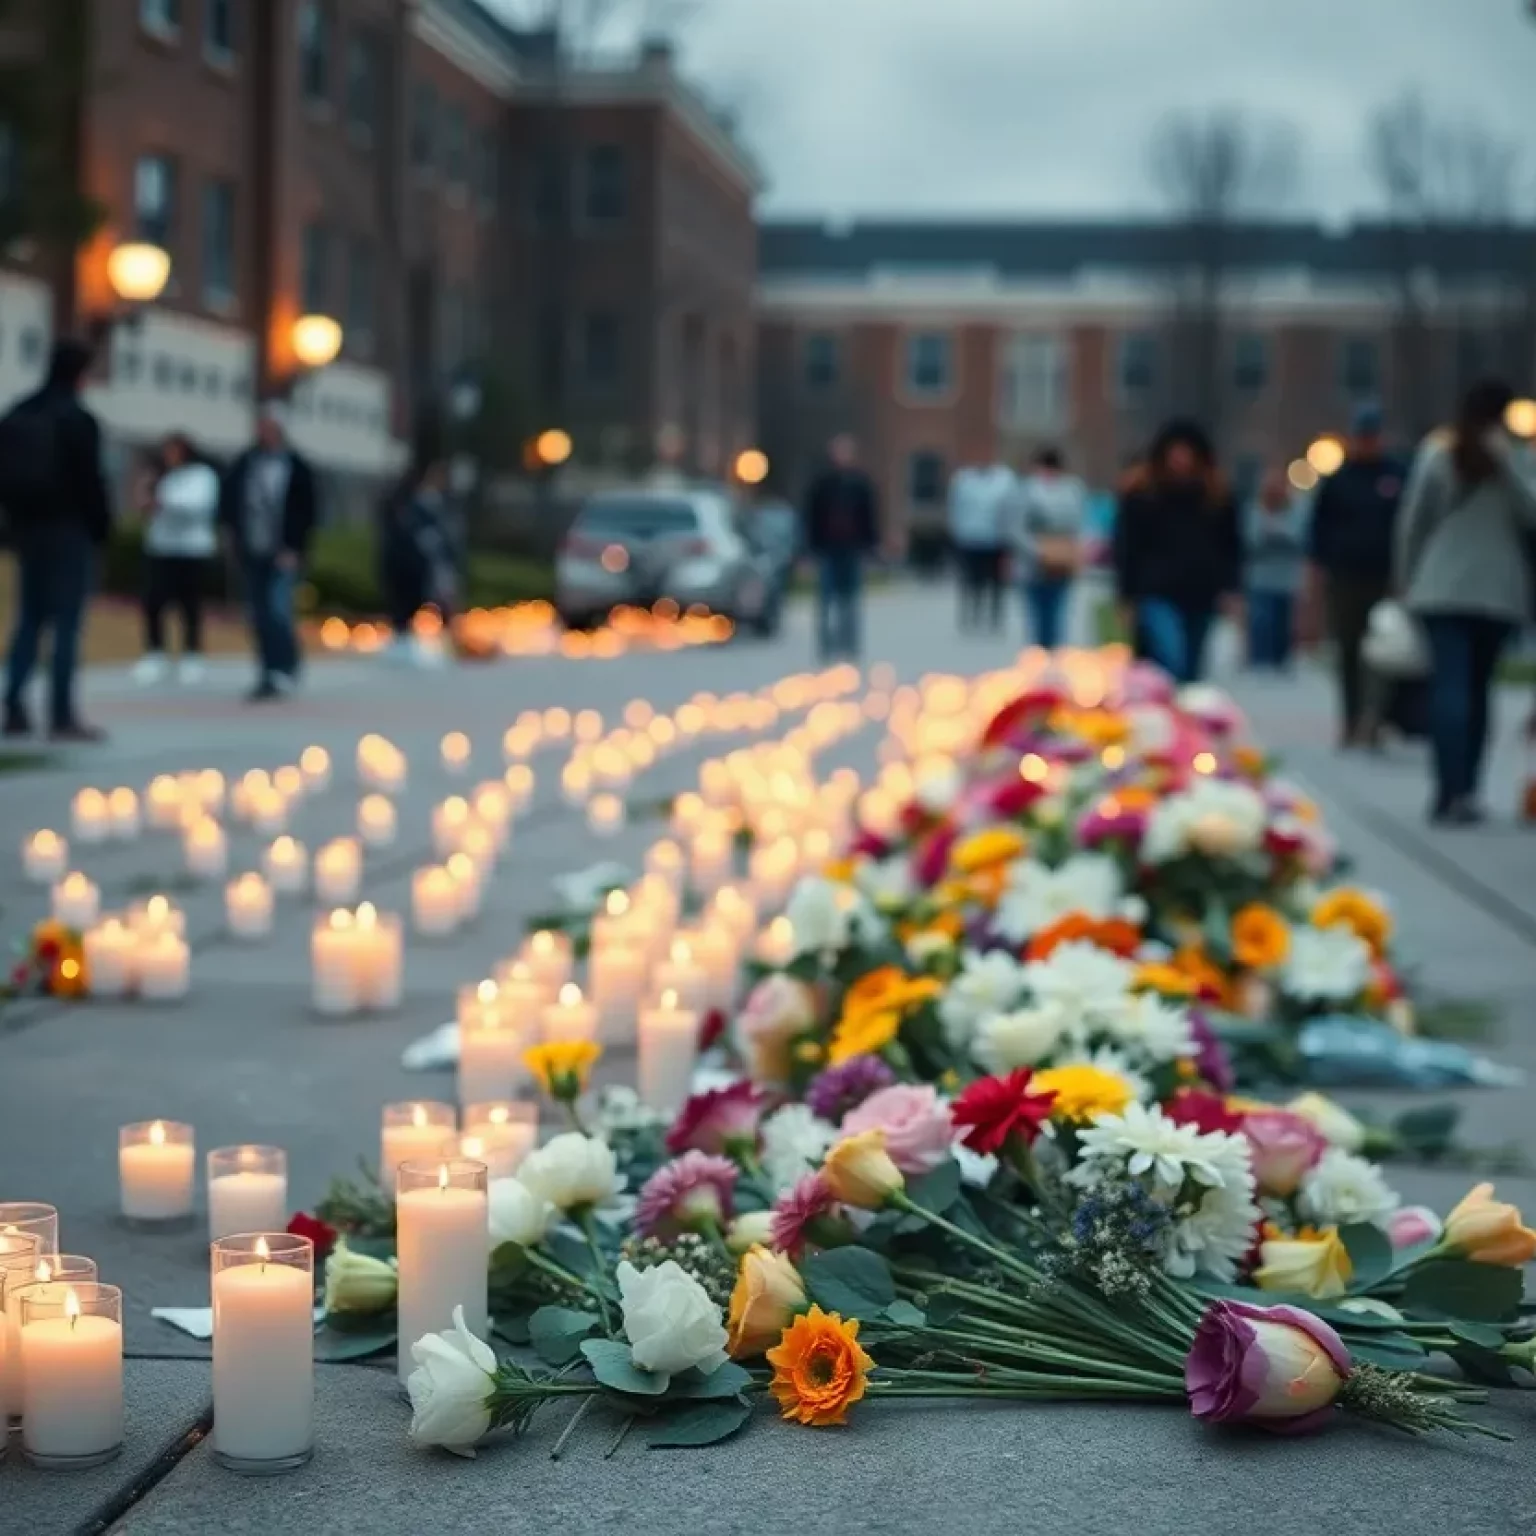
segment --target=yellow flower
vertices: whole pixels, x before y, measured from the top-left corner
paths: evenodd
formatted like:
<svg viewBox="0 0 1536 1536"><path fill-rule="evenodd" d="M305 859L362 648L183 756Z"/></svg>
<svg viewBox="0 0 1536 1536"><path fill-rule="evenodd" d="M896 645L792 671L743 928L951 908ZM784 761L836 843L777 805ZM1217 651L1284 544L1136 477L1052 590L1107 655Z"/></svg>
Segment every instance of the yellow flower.
<svg viewBox="0 0 1536 1536"><path fill-rule="evenodd" d="M548 1041L528 1048L523 1053L523 1062L547 1094L562 1102L573 1102L585 1088L592 1068L603 1052L601 1045L589 1040Z"/></svg>
<svg viewBox="0 0 1536 1536"><path fill-rule="evenodd" d="M991 827L975 833L957 842L950 851L949 860L950 868L964 875L971 875L1003 865L1019 857L1027 847L1027 839L1019 829L1011 827Z"/></svg>
<svg viewBox="0 0 1536 1536"><path fill-rule="evenodd" d="M834 1199L856 1208L878 1210L886 1204L890 1196L905 1189L904 1177L887 1153L885 1131L876 1128L854 1134L837 1142L825 1156L822 1172Z"/></svg>
<svg viewBox="0 0 1536 1536"><path fill-rule="evenodd" d="M1536 1256L1536 1232L1524 1226L1518 1207L1493 1199L1494 1186L1488 1182L1475 1187L1446 1217L1443 1242L1470 1261L1506 1267L1520 1267Z"/></svg>
<svg viewBox="0 0 1536 1536"><path fill-rule="evenodd" d="M1259 902L1243 906L1232 918L1230 935L1233 958L1240 965L1251 970L1268 970L1280 965L1287 957L1290 947L1290 930L1283 917L1273 909Z"/></svg>
<svg viewBox="0 0 1536 1536"><path fill-rule="evenodd" d="M1335 1298L1346 1293L1352 1273L1352 1263L1335 1227L1329 1227L1318 1233L1302 1233L1293 1238L1265 1239L1260 1248L1260 1266L1255 1272L1254 1281L1262 1289L1302 1295L1321 1300Z"/></svg>
<svg viewBox="0 0 1536 1536"><path fill-rule="evenodd" d="M788 1257L759 1244L751 1247L741 1258L736 1282L730 1301L728 1323L728 1350L733 1359L752 1358L765 1353L782 1335L797 1314L806 1308L807 1296L798 1272Z"/></svg>
<svg viewBox="0 0 1536 1536"><path fill-rule="evenodd" d="M1030 1081L1030 1092L1038 1094L1052 1093L1056 1096L1051 1110L1054 1117L1081 1122L1102 1114L1119 1113L1134 1097L1132 1086L1117 1074L1088 1064L1058 1067L1036 1072Z"/></svg>
<svg viewBox="0 0 1536 1536"><path fill-rule="evenodd" d="M398 1275L395 1259L385 1261L351 1251L342 1235L326 1261L323 1300L325 1312L358 1316L380 1313L395 1307L398 1291Z"/></svg>
<svg viewBox="0 0 1536 1536"><path fill-rule="evenodd" d="M895 1040L905 1010L929 1000L943 992L943 983L933 977L908 978L897 966L887 966L868 973L854 982L845 994L841 1016L836 1024L828 1054L829 1064L838 1065L856 1056L876 1053Z"/></svg>
<svg viewBox="0 0 1536 1536"><path fill-rule="evenodd" d="M847 884L852 882L855 870L855 862L851 857L829 861L823 868L823 874L825 878L836 883Z"/></svg>
<svg viewBox="0 0 1536 1536"><path fill-rule="evenodd" d="M834 1067L858 1056L876 1054L892 1042L899 1031L901 1015L894 1011L881 1011L851 1018L845 1015L837 1024L827 1054L828 1063Z"/></svg>
<svg viewBox="0 0 1536 1536"><path fill-rule="evenodd" d="M1134 973L1132 979L1132 990L1142 992L1153 992L1167 998L1182 999L1193 997L1197 990L1197 983L1189 975L1168 963L1142 963Z"/></svg>
<svg viewBox="0 0 1536 1536"><path fill-rule="evenodd" d="M1349 929L1366 944L1377 959L1383 955L1393 930L1392 918L1384 908L1365 892L1356 888L1345 887L1330 892L1321 898L1314 907L1311 916L1311 923L1318 928L1341 927Z"/></svg>
<svg viewBox="0 0 1536 1536"><path fill-rule="evenodd" d="M1291 1100L1284 1108L1306 1120L1332 1144L1351 1152L1358 1152L1364 1145L1368 1135L1365 1125L1335 1101L1316 1091L1308 1091ZM1241 1110L1234 1103L1233 1108Z"/></svg>
<svg viewBox="0 0 1536 1536"><path fill-rule="evenodd" d="M823 1048L819 1042L807 1039L797 1042L794 1047L795 1058L802 1063L813 1064L820 1061L823 1055Z"/></svg>
<svg viewBox="0 0 1536 1536"><path fill-rule="evenodd" d="M857 1344L859 1324L813 1305L807 1314L794 1319L775 1348L768 1351L767 1360L775 1368L770 1387L785 1419L817 1426L845 1423L848 1409L865 1395L868 1374L874 1367L874 1360Z"/></svg>

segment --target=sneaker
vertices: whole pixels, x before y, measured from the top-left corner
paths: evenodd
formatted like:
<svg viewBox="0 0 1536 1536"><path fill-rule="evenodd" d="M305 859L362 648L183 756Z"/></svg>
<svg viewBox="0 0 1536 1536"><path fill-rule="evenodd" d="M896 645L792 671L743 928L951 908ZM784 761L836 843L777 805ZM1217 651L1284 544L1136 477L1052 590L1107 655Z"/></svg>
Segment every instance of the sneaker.
<svg viewBox="0 0 1536 1536"><path fill-rule="evenodd" d="M0 733L8 738L29 737L33 734L33 724L24 706L16 704L7 706L4 717L3 729Z"/></svg>
<svg viewBox="0 0 1536 1536"><path fill-rule="evenodd" d="M281 698L282 694L271 679L264 678L246 695L246 702L251 703L259 703L273 701Z"/></svg>
<svg viewBox="0 0 1536 1536"><path fill-rule="evenodd" d="M103 744L108 738L107 733L101 728L78 721L74 721L61 725L55 725L50 729L49 738L53 742L67 744Z"/></svg>
<svg viewBox="0 0 1536 1536"><path fill-rule="evenodd" d="M152 652L144 655L132 670L133 681L140 686L153 686L164 682L170 674L169 662L163 653Z"/></svg>
<svg viewBox="0 0 1536 1536"><path fill-rule="evenodd" d="M183 656L178 663L176 671L176 681L182 685L194 685L200 683L206 675L205 665L199 656Z"/></svg>
<svg viewBox="0 0 1536 1536"><path fill-rule="evenodd" d="M290 696L297 691L299 680L296 674L285 672L274 672L271 681L279 695L285 697Z"/></svg>

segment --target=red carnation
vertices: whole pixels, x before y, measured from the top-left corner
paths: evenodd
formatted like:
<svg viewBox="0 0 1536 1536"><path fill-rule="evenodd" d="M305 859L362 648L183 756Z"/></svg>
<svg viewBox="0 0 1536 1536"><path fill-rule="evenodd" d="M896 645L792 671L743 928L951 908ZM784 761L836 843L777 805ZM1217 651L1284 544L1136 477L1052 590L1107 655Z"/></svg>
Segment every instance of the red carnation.
<svg viewBox="0 0 1536 1536"><path fill-rule="evenodd" d="M1217 1131L1230 1134L1240 1132L1244 1117L1230 1109L1223 1095L1183 1087L1166 1107L1167 1116L1178 1124L1192 1125L1202 1133Z"/></svg>
<svg viewBox="0 0 1536 1536"><path fill-rule="evenodd" d="M706 1052L719 1042L725 1032L727 1021L725 1012L719 1008L712 1008L705 1013L701 1022L698 1047L701 1052Z"/></svg>
<svg viewBox="0 0 1536 1536"><path fill-rule="evenodd" d="M1032 1144L1050 1115L1056 1096L1054 1092L1030 1092L1032 1070L1021 1067L1005 1077L988 1077L971 1084L951 1105L951 1119L956 1128L969 1127L962 1139L964 1145L981 1154L997 1154L1003 1151L1010 1138L1016 1134L1028 1145Z"/></svg>
<svg viewBox="0 0 1536 1536"><path fill-rule="evenodd" d="M322 1260L329 1255L339 1236L337 1229L315 1217L300 1211L292 1217L286 1229L289 1234L309 1238L313 1243L316 1260Z"/></svg>

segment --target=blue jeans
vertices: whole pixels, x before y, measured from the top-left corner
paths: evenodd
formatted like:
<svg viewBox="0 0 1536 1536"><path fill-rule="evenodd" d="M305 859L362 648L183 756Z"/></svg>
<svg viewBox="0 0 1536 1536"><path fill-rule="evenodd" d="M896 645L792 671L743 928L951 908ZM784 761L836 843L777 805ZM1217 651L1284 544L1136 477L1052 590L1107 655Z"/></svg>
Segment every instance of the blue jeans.
<svg viewBox="0 0 1536 1536"><path fill-rule="evenodd" d="M1290 592L1252 591L1247 594L1248 638L1248 660L1253 667L1284 670L1290 663L1293 638L1294 597Z"/></svg>
<svg viewBox="0 0 1536 1536"><path fill-rule="evenodd" d="M76 725L73 694L80 631L94 567L94 548L83 530L66 526L20 532L17 537L18 607L9 652L5 702L7 715L17 716L24 712L24 695L37 661L43 630L51 630L50 719L55 730Z"/></svg>
<svg viewBox="0 0 1536 1536"><path fill-rule="evenodd" d="M819 558L817 614L818 655L822 661L837 659L858 659L861 647L861 557L857 550L825 551Z"/></svg>
<svg viewBox="0 0 1536 1536"><path fill-rule="evenodd" d="M1480 614L1432 614L1424 619L1432 664L1429 702L1430 730L1436 785L1434 808L1439 813L1457 804L1475 799L1488 737L1490 696L1499 656L1512 630L1509 624Z"/></svg>
<svg viewBox="0 0 1536 1536"><path fill-rule="evenodd" d="M294 622L295 573L279 569L272 559L247 557L244 566L245 587L261 680L270 683L277 674L294 678L299 671L300 653Z"/></svg>
<svg viewBox="0 0 1536 1536"><path fill-rule="evenodd" d="M1036 577L1029 580L1023 586L1027 628L1030 641L1034 644L1052 650L1061 644L1070 585L1068 580Z"/></svg>
<svg viewBox="0 0 1536 1536"><path fill-rule="evenodd" d="M1142 646L1147 657L1168 672L1178 684L1197 681L1203 673L1205 648L1214 613L1210 608L1191 608L1176 604L1166 599L1142 599L1137 605L1136 616Z"/></svg>

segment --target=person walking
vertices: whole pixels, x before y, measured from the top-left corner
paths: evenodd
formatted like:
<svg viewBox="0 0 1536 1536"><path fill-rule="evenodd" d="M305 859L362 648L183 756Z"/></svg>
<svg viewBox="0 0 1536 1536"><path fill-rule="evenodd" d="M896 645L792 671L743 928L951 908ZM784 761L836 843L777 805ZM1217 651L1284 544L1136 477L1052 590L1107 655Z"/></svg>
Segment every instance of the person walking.
<svg viewBox="0 0 1536 1536"><path fill-rule="evenodd" d="M1052 650L1062 644L1071 586L1081 566L1081 542L1086 519L1087 495L1082 480L1067 472L1060 450L1047 446L1036 454L1029 473L1023 477L1005 509L1005 536L1024 606L1027 637L1036 645Z"/></svg>
<svg viewBox="0 0 1536 1536"><path fill-rule="evenodd" d="M959 572L959 627L962 632L985 630L996 634L1002 627L1002 611L1005 508L1018 489L1013 471L1001 462L988 465L961 467L951 479L948 494L948 529Z"/></svg>
<svg viewBox="0 0 1536 1536"><path fill-rule="evenodd" d="M110 533L111 513L101 462L101 437L98 423L79 398L95 354L85 343L67 338L54 345L44 386L0 421L0 502L10 527L17 565L17 612L9 647L3 728L7 737L31 735L33 727L25 698L45 629L51 633L50 738L62 742L97 742L106 734L81 720L76 707L75 685L80 633L98 553Z"/></svg>
<svg viewBox="0 0 1536 1536"><path fill-rule="evenodd" d="M294 618L294 599L297 580L317 518L316 481L311 465L288 444L285 410L278 402L266 402L258 417L257 442L234 462L223 481L220 518L229 531L244 580L258 662L258 680L248 698L254 703L279 698L296 685L301 659Z"/></svg>
<svg viewBox="0 0 1536 1536"><path fill-rule="evenodd" d="M1241 625L1243 552L1237 511L1206 432L1191 420L1173 420L1158 431L1145 464L1127 478L1119 504L1113 542L1113 561L1123 621L1136 637L1137 653L1161 666L1183 685L1203 676L1208 636L1219 610Z"/></svg>
<svg viewBox="0 0 1536 1536"><path fill-rule="evenodd" d="M422 648L412 631L415 614L428 603L435 604L446 620L453 607L457 582L450 512L450 464L443 454L427 449L385 502L381 549L389 621L394 632L393 656L416 666L440 663L443 653Z"/></svg>
<svg viewBox="0 0 1536 1536"><path fill-rule="evenodd" d="M1253 668L1287 671L1293 648L1296 597L1303 582L1310 508L1293 491L1283 469L1273 469L1264 476L1258 492L1247 508L1244 522L1246 602L1248 623L1248 659Z"/></svg>
<svg viewBox="0 0 1536 1536"><path fill-rule="evenodd" d="M144 531L145 585L143 601L146 649L133 674L136 681L147 686L163 681L170 673L166 640L166 613L173 605L180 610L182 631L180 659L176 671L178 682L193 683L202 677L202 616L210 569L218 548L219 477L217 471L199 456L187 435L175 432L161 446L158 472L148 498L148 516Z"/></svg>
<svg viewBox="0 0 1536 1536"><path fill-rule="evenodd" d="M1532 541L1536 534L1536 487L1515 459L1515 442L1502 423L1514 393L1503 381L1487 380L1474 385L1464 396L1451 432L1434 434L1422 445L1412 467L1395 535L1394 581L1408 610L1424 625L1431 662L1429 712L1434 781L1430 820L1455 827L1483 820L1477 797L1489 731L1491 694L1499 656L1508 639L1531 617L1533 601Z"/></svg>
<svg viewBox="0 0 1536 1536"><path fill-rule="evenodd" d="M1335 644L1340 704L1340 746L1373 748L1379 741L1385 702L1382 689L1362 660L1362 647L1372 609L1389 594L1393 562L1393 537L1404 480L1403 466L1386 450L1381 409L1367 404L1356 410L1344 461L1319 487L1313 498L1301 629L1304 640L1315 643L1325 628Z"/></svg>
<svg viewBox="0 0 1536 1536"><path fill-rule="evenodd" d="M861 606L863 563L880 545L879 499L871 478L859 467L857 442L845 432L830 441L827 466L814 478L805 499L805 546L816 562L818 573L817 637L819 658L824 662L838 658L857 659L861 649Z"/></svg>

